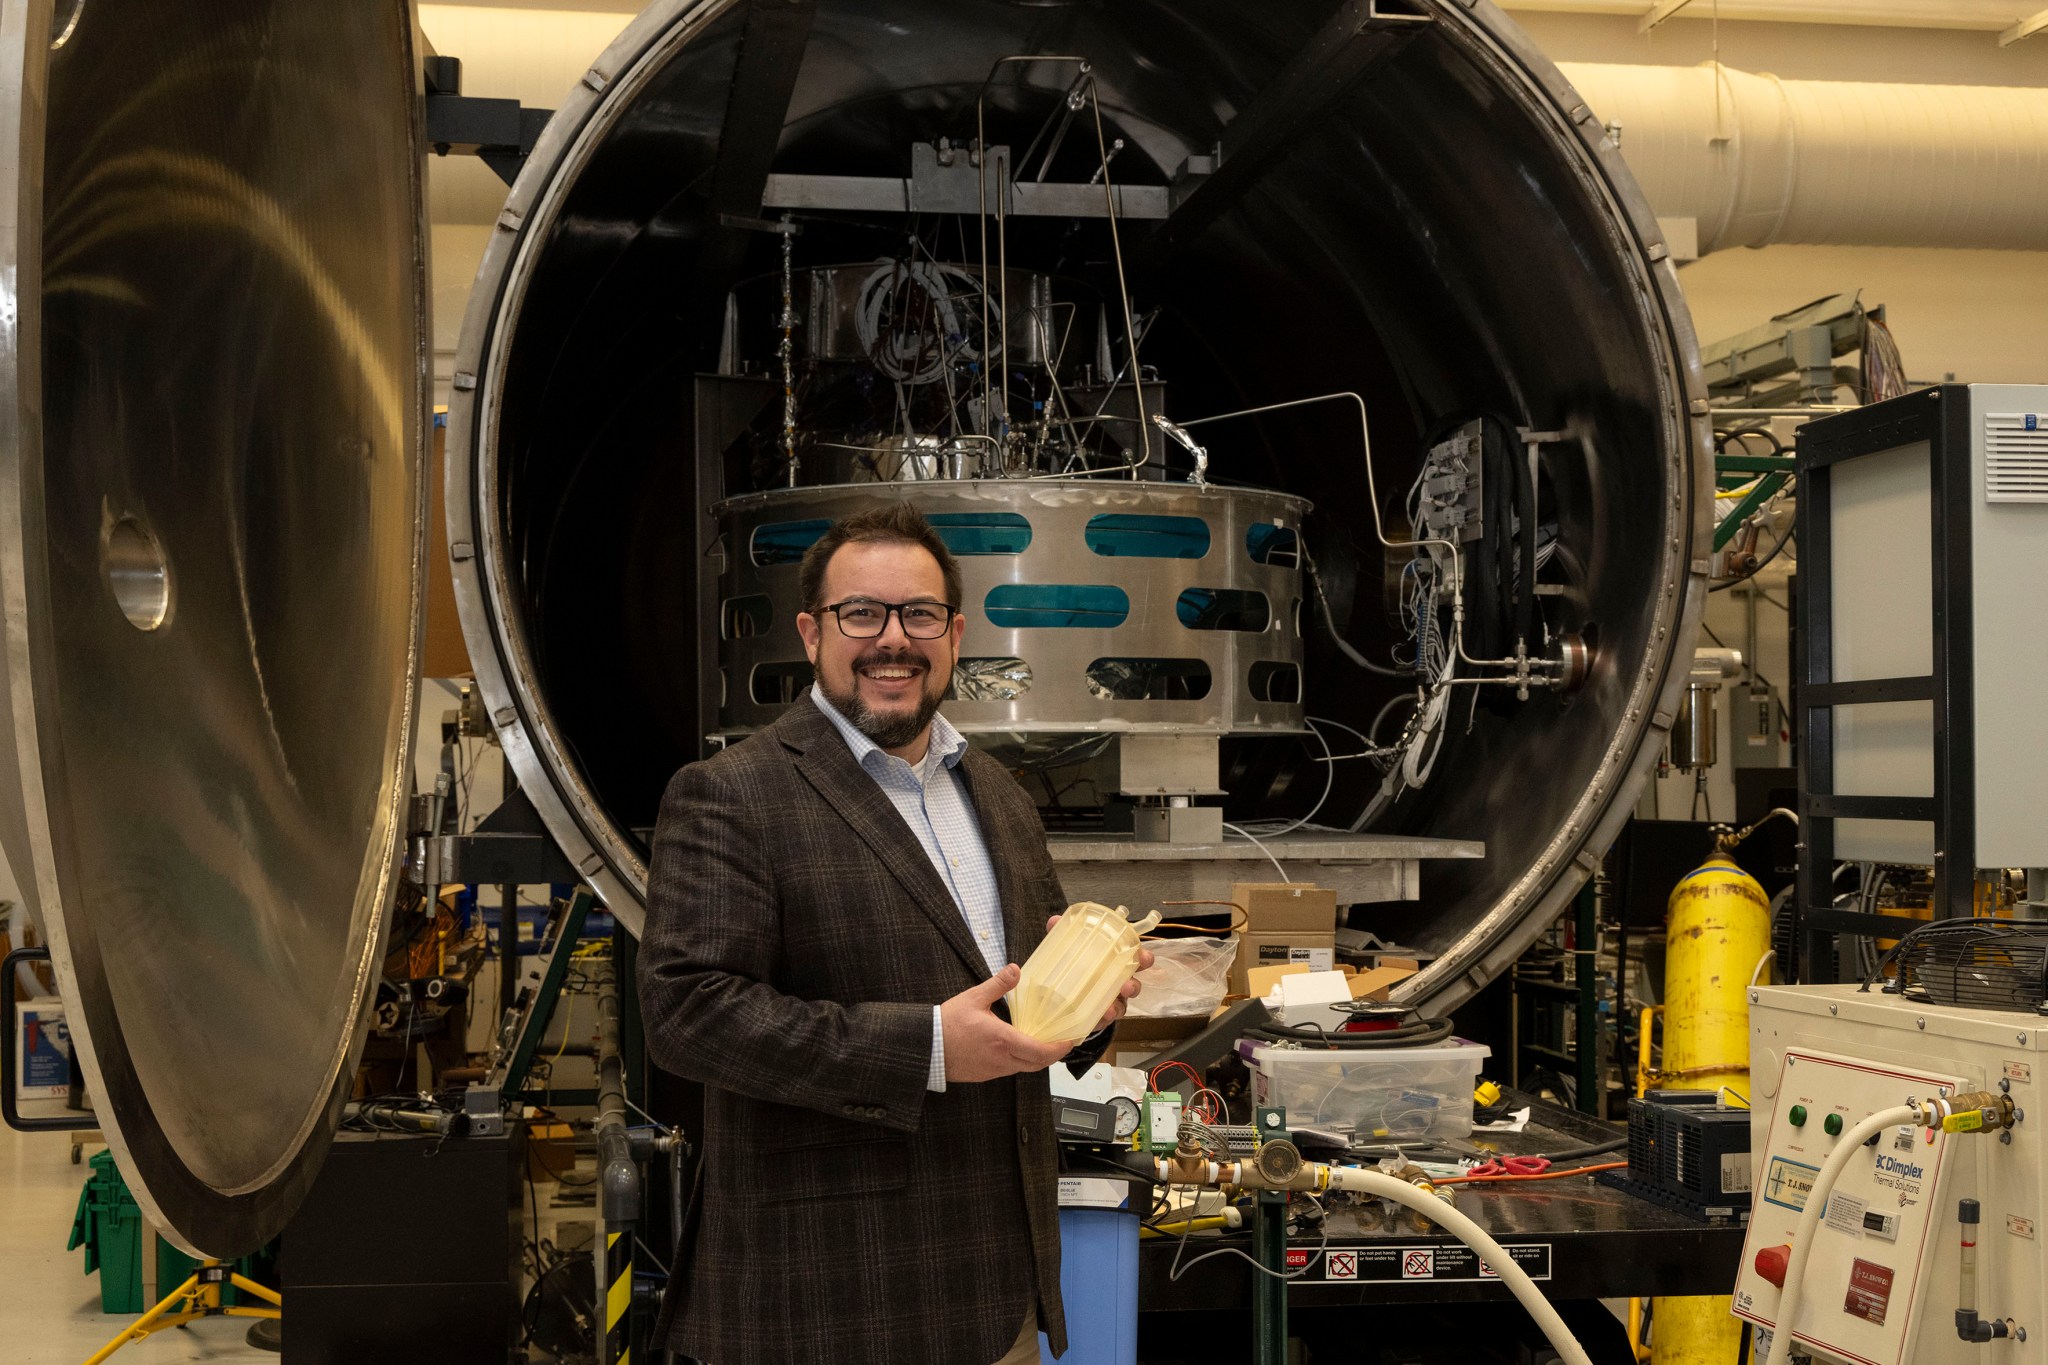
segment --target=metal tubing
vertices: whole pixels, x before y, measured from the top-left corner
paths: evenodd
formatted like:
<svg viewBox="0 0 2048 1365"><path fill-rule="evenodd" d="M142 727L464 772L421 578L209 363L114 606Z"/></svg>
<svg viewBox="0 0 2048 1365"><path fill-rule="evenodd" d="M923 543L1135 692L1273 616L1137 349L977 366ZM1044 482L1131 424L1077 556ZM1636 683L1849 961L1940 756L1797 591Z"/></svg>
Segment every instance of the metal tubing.
<svg viewBox="0 0 2048 1365"><path fill-rule="evenodd" d="M1286 1194L1267 1191L1258 1193L1254 1216L1254 1254L1259 1265L1269 1273L1255 1275L1253 1288L1254 1302L1255 1365L1288 1365L1287 1295L1286 1268Z"/></svg>
<svg viewBox="0 0 2048 1365"><path fill-rule="evenodd" d="M595 1131L600 1178L600 1211L607 1226L636 1224L641 1215L642 1190L638 1166L633 1159L627 1117L618 992L614 970L607 962L594 974L598 1019L598 1098Z"/></svg>
<svg viewBox="0 0 2048 1365"><path fill-rule="evenodd" d="M599 1177L599 1217L605 1244L599 1263L598 1299L604 1306L603 1361L608 1365L627 1359L630 1344L629 1315L631 1301L633 1240L642 1205L641 1175L633 1156L628 1126L621 1038L620 1003L615 970L608 961L594 971L594 989L598 1019L598 1088L596 1134Z"/></svg>
<svg viewBox="0 0 2048 1365"><path fill-rule="evenodd" d="M1578 994L1575 1017L1575 1050L1578 1091L1576 1109L1601 1118L1604 1099L1598 1053L1597 976L1598 944L1598 887L1604 883L1604 876L1597 874L1579 892L1575 907L1574 970Z"/></svg>

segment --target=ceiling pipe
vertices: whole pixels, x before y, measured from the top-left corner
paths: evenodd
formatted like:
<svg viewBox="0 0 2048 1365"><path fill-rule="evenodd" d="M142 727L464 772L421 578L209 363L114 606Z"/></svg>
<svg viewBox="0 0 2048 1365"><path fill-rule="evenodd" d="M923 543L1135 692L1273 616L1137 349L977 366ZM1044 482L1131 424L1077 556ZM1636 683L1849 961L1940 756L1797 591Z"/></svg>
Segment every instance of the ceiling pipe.
<svg viewBox="0 0 2048 1365"><path fill-rule="evenodd" d="M1732 247L1798 244L2048 250L2048 89L1780 80L1711 64L1680 67L1565 63L1559 67L1598 117L1617 133L1623 155L1659 218L1696 220L1699 254Z"/></svg>

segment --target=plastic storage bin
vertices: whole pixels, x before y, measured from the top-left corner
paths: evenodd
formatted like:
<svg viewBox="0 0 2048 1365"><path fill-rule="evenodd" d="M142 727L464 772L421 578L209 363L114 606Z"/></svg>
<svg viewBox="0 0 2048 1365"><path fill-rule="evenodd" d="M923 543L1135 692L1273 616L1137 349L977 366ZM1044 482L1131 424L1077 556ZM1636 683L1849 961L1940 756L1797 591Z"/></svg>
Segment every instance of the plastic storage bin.
<svg viewBox="0 0 2048 1365"><path fill-rule="evenodd" d="M1252 1072L1254 1103L1283 1106L1292 1125L1348 1126L1361 1136L1406 1139L1467 1137L1472 1130L1475 1086L1491 1048L1457 1038L1439 1044L1404 1048L1338 1050L1279 1046L1247 1040L1240 1049Z"/></svg>

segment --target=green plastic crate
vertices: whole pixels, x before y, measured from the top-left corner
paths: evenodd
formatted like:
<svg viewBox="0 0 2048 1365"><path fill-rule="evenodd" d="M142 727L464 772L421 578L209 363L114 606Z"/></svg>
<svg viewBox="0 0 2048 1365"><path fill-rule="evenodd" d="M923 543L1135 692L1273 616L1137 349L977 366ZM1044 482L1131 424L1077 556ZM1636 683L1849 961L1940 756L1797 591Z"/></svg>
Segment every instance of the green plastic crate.
<svg viewBox="0 0 2048 1365"><path fill-rule="evenodd" d="M144 1309L141 1267L142 1215L107 1151L91 1156L92 1171L82 1190L66 1250L83 1248L85 1274L99 1273L102 1311L109 1314L138 1314Z"/></svg>

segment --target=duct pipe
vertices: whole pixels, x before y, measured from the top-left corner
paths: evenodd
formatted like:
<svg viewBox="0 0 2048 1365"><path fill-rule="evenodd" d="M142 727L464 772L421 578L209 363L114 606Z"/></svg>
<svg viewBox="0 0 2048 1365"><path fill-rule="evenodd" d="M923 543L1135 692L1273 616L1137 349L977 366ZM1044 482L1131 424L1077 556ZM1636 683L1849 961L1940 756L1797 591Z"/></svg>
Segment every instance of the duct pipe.
<svg viewBox="0 0 2048 1365"><path fill-rule="evenodd" d="M1696 219L1699 252L1778 243L2048 250L2048 89L1791 81L1704 64L1691 67L1561 63L1560 68L1601 121L1618 130L1621 152L1659 217Z"/></svg>

